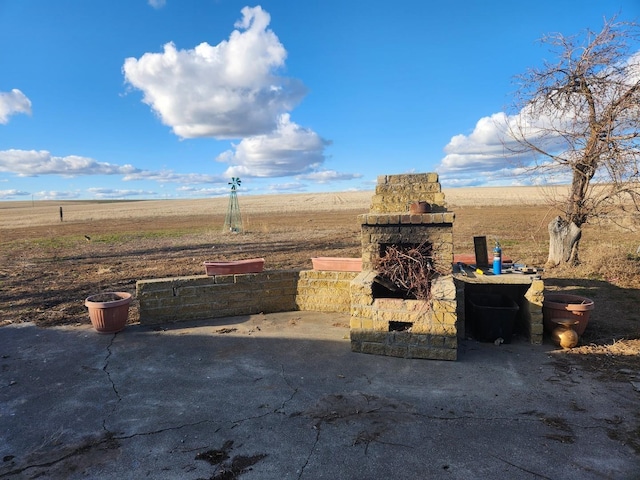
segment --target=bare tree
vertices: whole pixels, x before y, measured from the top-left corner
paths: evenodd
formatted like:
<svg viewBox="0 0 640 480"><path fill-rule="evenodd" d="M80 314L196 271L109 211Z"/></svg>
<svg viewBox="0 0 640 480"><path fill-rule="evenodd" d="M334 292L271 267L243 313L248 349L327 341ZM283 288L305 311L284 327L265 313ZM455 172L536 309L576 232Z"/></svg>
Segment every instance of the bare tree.
<svg viewBox="0 0 640 480"><path fill-rule="evenodd" d="M508 118L508 128L512 143L511 152L534 160L529 165L530 172L543 175L570 176L570 187L566 198L554 197L551 202L563 213L549 224L550 243L548 263L554 266L566 261L577 265L581 228L589 220L601 217L618 208L638 209L640 197L640 51L634 51L632 47L640 37L640 26L632 22L618 22L615 17L605 21L602 30L597 33L587 30L578 35L567 37L561 34L547 35L540 40L549 45L555 61L545 61L542 67L529 70L518 78L520 85L515 101L519 114Z"/></svg>

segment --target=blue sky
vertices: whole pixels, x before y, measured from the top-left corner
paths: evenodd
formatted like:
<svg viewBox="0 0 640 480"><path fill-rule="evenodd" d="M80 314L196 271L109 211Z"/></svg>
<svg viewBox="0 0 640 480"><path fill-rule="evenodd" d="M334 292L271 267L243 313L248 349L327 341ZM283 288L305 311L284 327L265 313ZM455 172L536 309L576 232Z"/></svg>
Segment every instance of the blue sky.
<svg viewBox="0 0 640 480"><path fill-rule="evenodd" d="M575 34L588 27L599 31L605 18L618 14L620 20L640 20L639 0L503 2L406 0L389 1L331 0L316 1L268 0L258 3L230 0L0 0L0 200L144 199L204 198L228 193L231 176L242 178L241 194L313 192L373 189L378 175L438 171L444 187L518 184L504 158L485 154L493 138L486 131L490 119L513 104L514 76L550 57L547 47L537 42L545 33Z"/></svg>

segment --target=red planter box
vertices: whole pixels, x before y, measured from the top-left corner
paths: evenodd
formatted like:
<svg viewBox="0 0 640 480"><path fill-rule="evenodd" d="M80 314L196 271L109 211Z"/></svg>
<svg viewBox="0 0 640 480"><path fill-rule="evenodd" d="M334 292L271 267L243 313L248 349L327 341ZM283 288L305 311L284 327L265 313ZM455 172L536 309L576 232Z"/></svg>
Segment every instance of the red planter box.
<svg viewBox="0 0 640 480"><path fill-rule="evenodd" d="M215 275L230 274L235 274L258 273L262 272L264 267L264 258L256 258L251 259L232 261L207 261L203 263L207 275L211 276Z"/></svg>
<svg viewBox="0 0 640 480"><path fill-rule="evenodd" d="M332 271L337 271L360 272L362 269L362 258L332 257L317 257L312 259L313 270Z"/></svg>

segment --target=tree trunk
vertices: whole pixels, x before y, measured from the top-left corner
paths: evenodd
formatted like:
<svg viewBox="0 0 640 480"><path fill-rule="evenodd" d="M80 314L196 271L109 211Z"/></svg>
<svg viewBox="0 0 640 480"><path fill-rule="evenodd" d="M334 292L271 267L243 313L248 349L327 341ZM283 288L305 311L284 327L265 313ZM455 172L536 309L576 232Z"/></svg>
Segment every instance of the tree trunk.
<svg viewBox="0 0 640 480"><path fill-rule="evenodd" d="M573 264L578 264L578 247L581 234L581 228L574 223L566 220L559 216L549 223L548 228L550 239L548 263L546 264L556 266L563 262L570 262Z"/></svg>

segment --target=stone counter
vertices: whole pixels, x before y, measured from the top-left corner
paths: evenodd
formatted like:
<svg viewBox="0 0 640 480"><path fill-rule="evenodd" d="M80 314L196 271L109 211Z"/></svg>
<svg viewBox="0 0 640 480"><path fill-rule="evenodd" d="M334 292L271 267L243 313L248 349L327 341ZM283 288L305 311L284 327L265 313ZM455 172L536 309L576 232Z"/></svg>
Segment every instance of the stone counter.
<svg viewBox="0 0 640 480"><path fill-rule="evenodd" d="M500 294L510 297L518 304L519 310L516 320L515 333L524 336L533 344L541 344L543 336L542 304L544 297L544 283L540 275L527 275L511 273L497 275L487 274L479 275L468 271L466 276L455 272L454 278L457 294L458 337L463 338L469 333L472 319L467 314L468 303L467 296L474 293L491 294Z"/></svg>

